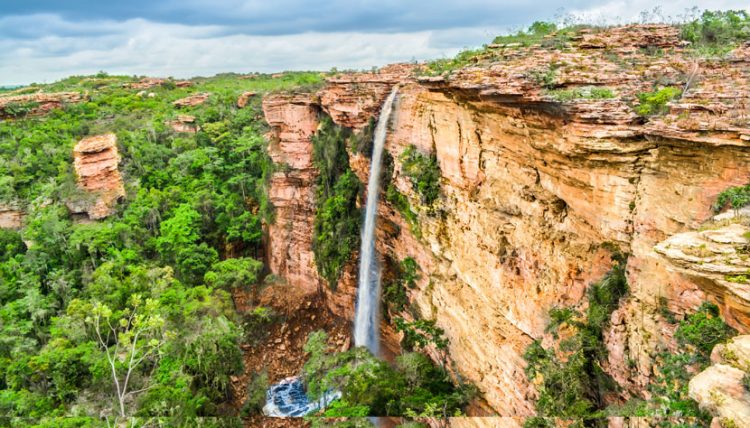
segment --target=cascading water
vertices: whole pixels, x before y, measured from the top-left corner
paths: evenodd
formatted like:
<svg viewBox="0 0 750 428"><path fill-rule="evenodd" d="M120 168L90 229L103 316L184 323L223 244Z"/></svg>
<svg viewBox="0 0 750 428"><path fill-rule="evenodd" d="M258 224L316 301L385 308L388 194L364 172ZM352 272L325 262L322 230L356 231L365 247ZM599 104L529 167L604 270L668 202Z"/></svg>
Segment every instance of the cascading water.
<svg viewBox="0 0 750 428"><path fill-rule="evenodd" d="M373 354L378 355L379 341L379 329L380 273L376 255L374 237L380 178L380 172L383 149L387 133L387 127L398 88L394 87L382 107L374 134L372 158L368 183L364 226L362 230L356 314L354 322L354 346L366 346Z"/></svg>
<svg viewBox="0 0 750 428"><path fill-rule="evenodd" d="M368 184L364 227L362 233L361 254L356 314L354 322L354 338L355 346L364 346L377 356L379 344L379 321L380 275L374 241L375 224L379 189L381 161L387 130L387 126L397 92L395 86L383 105L374 134L372 159ZM327 391L319 400L311 402L306 395L302 380L298 377L291 377L273 385L267 390L266 403L262 411L266 416L277 417L300 417L326 407L333 401L341 397L341 392L335 390ZM373 419L373 423L379 427L379 422Z"/></svg>

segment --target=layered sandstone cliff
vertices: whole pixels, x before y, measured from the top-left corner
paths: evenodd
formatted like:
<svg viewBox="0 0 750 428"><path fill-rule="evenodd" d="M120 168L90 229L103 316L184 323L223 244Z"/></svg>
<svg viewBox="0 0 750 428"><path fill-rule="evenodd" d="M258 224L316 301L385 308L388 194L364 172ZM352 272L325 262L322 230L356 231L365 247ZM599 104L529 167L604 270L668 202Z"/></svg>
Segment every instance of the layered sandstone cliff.
<svg viewBox="0 0 750 428"><path fill-rule="evenodd" d="M87 137L78 142L74 148L74 165L79 187L84 194L68 201L67 205L72 213L85 213L89 219L99 219L104 218L112 214L119 199L125 196L125 191L123 181L118 169L120 158L117 147L117 137L112 133Z"/></svg>
<svg viewBox="0 0 750 428"><path fill-rule="evenodd" d="M339 125L362 129L395 82L401 84L386 148L395 161L393 183L409 200L418 217L417 234L395 209L381 199L378 250L395 261L412 256L422 269L417 289L410 292L411 305L421 317L435 319L450 341L450 356L460 374L477 385L494 413L512 416L533 414L535 391L524 375L523 352L531 341L543 337L549 309L556 306L585 307L585 288L608 272L612 247L629 254L627 275L631 293L614 314L605 338L610 357L606 368L624 388L624 395L641 395L651 376L657 349L674 347L671 325L660 315L659 302L665 301L678 317L695 309L705 299L716 301L728 322L741 331L750 330L743 293L712 286L679 268L654 247L676 234L695 231L712 215L711 207L718 193L730 186L745 185L750 177L750 55L747 48L736 49L727 60L700 60L684 52L675 30L665 26L639 26L576 36L563 46L491 47L476 64L442 76L412 78L405 74L390 80L360 75L332 79L317 96L270 98L275 110L265 114L280 135L284 128L295 144L277 145L275 158L309 156L315 109L326 110ZM271 270L298 283L318 283L308 239L313 212L298 192L304 179L281 181L276 181L282 213L272 227L292 235ZM433 208L421 206L409 178L402 173L399 156L411 144L424 153L435 153L441 170L441 196ZM656 85L679 87L685 94L671 102L662 116L644 118L635 114L636 93L653 90ZM607 88L612 95L600 100L582 96L562 98L557 91L579 90L583 93L593 87ZM352 155L352 167L366 180L367 161ZM651 56L643 49L652 45L667 50L664 56ZM304 161L296 174L315 174ZM307 124L301 139L294 130L299 122ZM306 209L292 210L283 205L302 206Z"/></svg>

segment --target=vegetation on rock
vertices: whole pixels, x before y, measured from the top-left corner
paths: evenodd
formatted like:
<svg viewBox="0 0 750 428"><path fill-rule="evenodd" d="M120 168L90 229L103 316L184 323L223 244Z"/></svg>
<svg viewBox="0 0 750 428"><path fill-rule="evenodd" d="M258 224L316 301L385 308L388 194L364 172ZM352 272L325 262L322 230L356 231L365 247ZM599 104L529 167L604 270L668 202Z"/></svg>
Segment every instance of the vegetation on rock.
<svg viewBox="0 0 750 428"><path fill-rule="evenodd" d="M335 289L344 266L350 259L352 253L359 247L360 239L361 213L357 205L357 199L361 190L361 183L349 166L349 159L346 149L351 134L349 130L334 124L330 117L323 117L318 131L313 138L313 161L318 171L316 198L317 206L314 223L313 247L316 265L321 277L325 278L330 288Z"/></svg>
<svg viewBox="0 0 750 428"><path fill-rule="evenodd" d="M429 155L423 154L414 146L410 145L400 155L402 170L406 176L410 178L414 190L420 197L421 202L426 205L430 206L436 201L440 194L440 180L441 176L435 153Z"/></svg>
<svg viewBox="0 0 750 428"><path fill-rule="evenodd" d="M604 395L617 389L617 385L602 368L602 363L606 360L607 352L604 343L603 332L609 321L610 315L617 307L621 298L626 294L628 289L625 277L625 257L617 255L612 259L616 262L610 272L599 282L591 285L588 291L588 307L584 318L570 308L555 308L550 313L551 323L549 329L554 332L561 326L566 325L574 329L575 334L562 340L558 350L544 348L539 340L535 341L527 348L524 357L527 362L526 374L532 382L538 383L539 398L536 404L538 414L542 416L579 418L583 419L601 416L598 412L604 409ZM539 423L543 421L535 419L530 423Z"/></svg>

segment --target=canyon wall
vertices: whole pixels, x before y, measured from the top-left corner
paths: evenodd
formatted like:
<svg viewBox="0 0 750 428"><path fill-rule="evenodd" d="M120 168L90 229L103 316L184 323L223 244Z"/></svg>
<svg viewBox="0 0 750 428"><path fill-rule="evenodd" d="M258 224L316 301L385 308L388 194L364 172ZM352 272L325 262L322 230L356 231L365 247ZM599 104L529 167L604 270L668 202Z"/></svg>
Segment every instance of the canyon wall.
<svg viewBox="0 0 750 428"><path fill-rule="evenodd" d="M663 318L662 303L679 318L707 299L718 303L727 322L744 333L750 329L747 295L672 259L654 248L674 235L698 230L713 214L711 207L719 192L731 186L747 184L750 174L750 65L749 48L738 49L725 61L697 60L681 53L676 34L669 26L642 26L623 31L616 29L597 38L584 34L563 51L536 46L495 51L504 61L487 66L464 67L446 76L416 78L404 72L386 80L372 72L332 79L318 94L273 96L263 101L266 117L275 130L270 149L275 160L292 157L289 171L275 174L271 184L272 199L277 208L276 223L268 227L271 271L310 290L318 285L310 244L314 207L310 165L312 120L319 110L328 112L338 124L360 130L396 81L401 85L386 147L394 160L393 184L408 197L419 221L415 229L381 197L377 246L381 254L397 261L412 256L422 269L417 289L409 291L413 310L403 315L435 319L450 341L450 357L460 375L478 385L491 412L506 416L532 415L536 391L524 374L523 351L533 339L544 339L549 309L558 306L586 307L585 289L611 269L613 249L628 254L627 276L631 292L613 316L605 337L610 359L605 369L625 388L623 395L641 395L653 372L653 359L659 349L674 349L673 326ZM421 206L410 179L402 173L399 155L411 144L424 153L435 153L441 170L441 196L433 208ZM633 112L635 93L652 89L657 78L687 89L680 99L672 101L664 115L645 119ZM561 89L594 86L610 87L614 95L605 99L580 98L560 101L536 77L549 64L555 64L555 84ZM354 274L342 283L334 310L353 307ZM362 180L366 182L368 159L353 154L349 161ZM655 44L673 49L672 54L654 58L638 49ZM619 62L601 44L628 60Z"/></svg>

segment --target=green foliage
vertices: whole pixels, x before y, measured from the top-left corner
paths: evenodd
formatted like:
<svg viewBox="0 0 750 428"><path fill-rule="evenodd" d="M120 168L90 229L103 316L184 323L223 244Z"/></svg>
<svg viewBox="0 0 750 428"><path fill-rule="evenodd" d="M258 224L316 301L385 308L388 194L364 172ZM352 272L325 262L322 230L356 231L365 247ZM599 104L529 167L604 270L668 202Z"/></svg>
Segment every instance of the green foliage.
<svg viewBox="0 0 750 428"><path fill-rule="evenodd" d="M696 50L701 56L722 56L743 42L750 40L750 14L744 10L710 11L706 10L699 18L682 26L680 35L682 39L692 42L691 48Z"/></svg>
<svg viewBox="0 0 750 428"><path fill-rule="evenodd" d="M9 260L25 253L27 249L25 244L20 234L16 231L5 229L0 229L0 262L6 262Z"/></svg>
<svg viewBox="0 0 750 428"><path fill-rule="evenodd" d="M383 286L384 315L389 318L391 314L395 314L403 311L408 303L407 293L407 289L414 289L416 286L416 280L420 278L418 272L419 267L413 258L407 257L395 266L395 278L387 283Z"/></svg>
<svg viewBox="0 0 750 428"><path fill-rule="evenodd" d="M726 341L737 333L737 332L726 324L719 315L719 310L717 306L708 302L704 302L696 312L688 316L681 322L675 333L675 337L680 344L687 345L696 350L701 357L706 361L708 361L711 351L715 345Z"/></svg>
<svg viewBox="0 0 750 428"><path fill-rule="evenodd" d="M420 152L414 145L410 145L400 155L402 170L405 175L410 178L414 190L420 197L421 202L426 205L430 206L436 201L440 194L440 171L435 154L426 155Z"/></svg>
<svg viewBox="0 0 750 428"><path fill-rule="evenodd" d="M540 86L548 90L553 90L557 85L557 67L553 65L549 66L549 67L541 69L531 71L529 76L531 79L533 81Z"/></svg>
<svg viewBox="0 0 750 428"><path fill-rule="evenodd" d="M0 403L0 413L33 424L28 418L49 418L42 426L63 426L66 415L86 426L89 417L114 416L124 412L127 416L167 418L177 426L192 426L197 418L225 414L230 378L243 367L239 345L243 333L228 290L257 285L262 264L258 261L263 221L272 222L273 211L265 190L274 166L267 154L260 98L256 96L243 110L236 107L237 96L245 91L265 92L321 83L319 73L285 73L281 78L259 75L253 79L240 79L235 74L195 80L193 87L181 88L168 84L150 89L156 96L146 98L123 86L135 79L121 76L75 76L50 85L30 87L30 92L87 91L90 99L77 104L66 105L43 116L22 116L0 123L0 202L17 206L28 214L22 232L0 231ZM73 146L83 136L114 131L122 159L120 166L128 194L111 217L92 223L76 223L64 204L84 196L76 189L72 158ZM211 98L203 105L182 109L180 113L194 115L202 130L196 134L180 134L163 124L177 115L171 102L196 92L211 92ZM267 329L273 314L258 313L256 327Z"/></svg>
<svg viewBox="0 0 750 428"><path fill-rule="evenodd" d="M540 43L544 38L546 36L556 31L558 26L553 22L536 21L526 30L517 31L517 33L505 36L498 36L493 41L494 44L519 44L522 46L529 46Z"/></svg>
<svg viewBox="0 0 750 428"><path fill-rule="evenodd" d="M642 116L652 116L664 114L669 111L668 102L680 97L683 93L680 89L672 87L667 87L651 92L644 92L637 95L639 103L635 111Z"/></svg>
<svg viewBox="0 0 750 428"><path fill-rule="evenodd" d="M436 75L447 74L455 70L477 63L481 56L487 52L486 48L479 49L469 49L461 51L453 58L446 58L430 61L427 65L427 74L435 76Z"/></svg>
<svg viewBox="0 0 750 428"><path fill-rule="evenodd" d="M374 357L364 348L357 348L341 353L329 352L327 344L327 335L321 331L311 334L305 347L310 356L303 369L308 395L314 400L327 390L340 390L343 398L323 413L327 416L416 416L439 417L451 416L461 411L475 392L473 388L466 385L454 386L446 370L436 366L424 354L408 353L397 358L396 367Z"/></svg>
<svg viewBox="0 0 750 428"><path fill-rule="evenodd" d="M335 289L343 268L359 245L360 233L361 215L356 203L361 188L361 184L355 174L350 170L346 148L346 143L350 135L349 131L334 124L330 118L326 117L321 122L320 128L313 138L313 161L319 172L316 199L317 208L313 228L313 248L317 270L326 279L330 287Z"/></svg>
<svg viewBox="0 0 750 428"><path fill-rule="evenodd" d="M747 205L750 205L750 184L742 186L735 186L724 190L718 195L713 207L714 212L718 213L728 206L735 210L737 210Z"/></svg>
<svg viewBox="0 0 750 428"><path fill-rule="evenodd" d="M615 93L610 88L590 87L583 87L585 88L560 89L547 91L546 94L558 101L563 102L579 99L611 99L616 97Z"/></svg>
<svg viewBox="0 0 750 428"><path fill-rule="evenodd" d="M252 286L257 286L259 281L259 275L263 268L263 263L255 259L244 257L246 258L231 258L216 263L212 266L210 271L205 274L204 281L206 284L217 288L221 288L229 291L236 288Z"/></svg>
<svg viewBox="0 0 750 428"><path fill-rule="evenodd" d="M588 307L584 319L579 319L581 314L570 308L553 308L550 312L551 321L547 329L555 334L560 325L566 324L576 329L576 334L560 343L560 351L565 353L566 358L560 358L553 349L548 350L543 348L539 340L532 342L524 354L524 358L527 362L526 374L532 382L538 383L539 395L537 410L540 416L583 418L594 417L603 407L604 395L616 389L616 384L603 370L601 364L606 360L607 354L604 342L603 331L609 321L610 316L628 290L625 274L625 258L616 253L613 257L615 263L613 267L602 280L590 286L588 292ZM535 419L531 422L535 424L541 422Z"/></svg>
<svg viewBox="0 0 750 428"><path fill-rule="evenodd" d="M266 371L261 371L263 372L253 374L250 379L247 386L247 397L242 407L241 412L242 416L248 416L260 413L266 402L266 394L269 386L268 375Z"/></svg>
<svg viewBox="0 0 750 428"><path fill-rule="evenodd" d="M421 237L421 232L418 221L417 214L413 212L408 198L400 192L398 190L394 185L389 183L386 190L385 197L386 201L392 205L403 217L409 226L412 233L417 237Z"/></svg>
<svg viewBox="0 0 750 428"><path fill-rule="evenodd" d="M397 331L403 333L403 337L401 343L402 348L408 351L423 349L429 346L434 346L436 350L443 351L447 350L449 342L444 336L444 330L436 326L434 320L418 320L410 322L398 317L393 320Z"/></svg>

